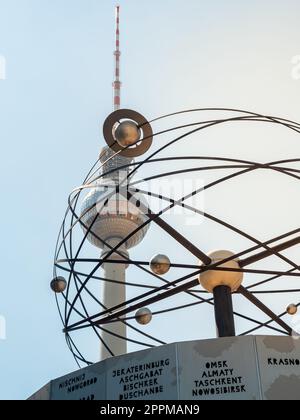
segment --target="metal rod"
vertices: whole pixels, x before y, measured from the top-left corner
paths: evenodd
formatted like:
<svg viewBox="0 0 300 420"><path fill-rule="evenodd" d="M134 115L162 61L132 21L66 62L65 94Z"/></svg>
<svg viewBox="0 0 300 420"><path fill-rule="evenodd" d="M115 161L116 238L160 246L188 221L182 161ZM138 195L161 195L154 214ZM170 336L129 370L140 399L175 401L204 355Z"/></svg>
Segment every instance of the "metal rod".
<svg viewBox="0 0 300 420"><path fill-rule="evenodd" d="M238 290L239 294L240 293L252 303L255 305L263 312L267 315L274 321L283 328L284 328L291 336L293 331L291 327L284 322L281 318L274 314L274 312L272 311L258 299L249 291L245 288L242 285Z"/></svg>
<svg viewBox="0 0 300 420"><path fill-rule="evenodd" d="M141 202L140 203L140 210L149 217L149 219L159 226L166 232L174 239L189 251L200 260L203 264L207 265L211 264L211 259L203 252L187 239L171 226L157 215L158 214L153 213L150 209ZM130 192L128 194L129 201L132 198L134 198Z"/></svg>
<svg viewBox="0 0 300 420"><path fill-rule="evenodd" d="M227 286L218 286L213 290L214 299L215 315L217 331L218 337L232 337L236 336L233 309L232 295L231 288Z"/></svg>
<svg viewBox="0 0 300 420"><path fill-rule="evenodd" d="M172 296L176 294L187 290L199 284L199 283L198 279L195 279L186 284L186 283L176 288L167 291L159 295L157 295L143 301L143 306L148 306L153 304L159 301L163 298L164 299ZM142 307L140 303L136 303L138 304L133 305L118 312L118 317L122 317L122 316L139 309ZM103 319L95 322L96 325L100 325L108 323L116 317L116 314L111 314ZM187 289L187 285L188 285L189 285L188 289Z"/></svg>
<svg viewBox="0 0 300 420"><path fill-rule="evenodd" d="M270 256L274 254L274 253L278 253L294 246L300 244L300 236L297 237L283 243L273 247L269 250L262 251L262 252L249 257L245 259L240 261L240 267L242 268L246 266L250 265Z"/></svg>

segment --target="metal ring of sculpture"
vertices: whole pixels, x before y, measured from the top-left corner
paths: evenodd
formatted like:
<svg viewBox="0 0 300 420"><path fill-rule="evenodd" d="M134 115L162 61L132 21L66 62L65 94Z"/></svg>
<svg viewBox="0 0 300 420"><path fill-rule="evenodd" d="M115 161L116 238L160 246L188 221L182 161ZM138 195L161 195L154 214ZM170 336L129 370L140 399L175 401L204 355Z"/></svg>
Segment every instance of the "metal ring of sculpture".
<svg viewBox="0 0 300 420"><path fill-rule="evenodd" d="M104 139L109 147L114 151L119 154L123 156L130 157L137 157L142 155L146 153L150 148L152 144L153 134L151 126L145 118L139 113L135 111L127 109L122 109L114 112L108 116L104 123L103 130ZM114 136L114 126L123 120L127 120L132 121L136 123L138 127L142 129L142 134L140 143L137 141L134 147L131 147L124 149L118 144Z"/></svg>

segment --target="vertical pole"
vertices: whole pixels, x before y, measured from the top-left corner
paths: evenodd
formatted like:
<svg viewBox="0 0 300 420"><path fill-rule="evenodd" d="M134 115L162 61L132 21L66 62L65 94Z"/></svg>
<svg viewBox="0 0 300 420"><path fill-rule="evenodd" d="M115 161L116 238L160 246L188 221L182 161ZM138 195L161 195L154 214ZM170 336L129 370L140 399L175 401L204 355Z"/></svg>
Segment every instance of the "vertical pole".
<svg viewBox="0 0 300 420"><path fill-rule="evenodd" d="M232 295L231 288L227 286L218 286L213 290L214 297L215 315L218 337L233 337L236 335L235 328L233 309Z"/></svg>

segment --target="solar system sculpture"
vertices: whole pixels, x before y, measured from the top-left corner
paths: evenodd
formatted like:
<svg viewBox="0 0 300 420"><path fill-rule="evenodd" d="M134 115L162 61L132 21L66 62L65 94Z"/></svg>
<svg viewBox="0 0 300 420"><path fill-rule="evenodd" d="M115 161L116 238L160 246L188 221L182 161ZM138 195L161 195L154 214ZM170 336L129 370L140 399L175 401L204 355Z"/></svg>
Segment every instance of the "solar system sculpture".
<svg viewBox="0 0 300 420"><path fill-rule="evenodd" d="M273 334L290 336L294 333L287 316L296 315L300 303L296 301L282 308L279 301L269 304L271 296L298 296L300 288L286 288L284 279L299 279L299 263L286 253L300 243L300 227L285 232L286 215L278 221L282 227L280 235L261 240L230 222L190 203L195 198L247 175L263 171L300 181L298 159L284 159L274 162L263 162L194 153L191 143L192 138L203 139L208 131L230 125L268 125L285 131L286 137L291 132L300 134L300 124L286 119L241 110L220 108L194 109L163 116L149 121L138 112L120 108L120 77L119 8L117 8L116 61L114 112L106 118L103 129L103 135L107 145L81 185L70 194L66 213L60 230L55 253L53 279L50 285L55 294L67 344L79 366L90 365L97 361L99 351L101 360L127 353L129 344L135 349L151 348L165 344L167 335L180 342L180 316L192 313L190 322L194 333L208 322L195 318L195 311L206 305L214 309L218 338L252 334L261 329L268 330ZM208 253L205 239L201 235L201 225L184 226L165 216L173 209L181 210L220 229L224 243L227 234L238 236L241 247L235 250L225 247ZM210 182L184 192L180 198L175 190L165 194L157 187L159 180L176 179L189 175L199 180L206 173L215 175ZM250 305L235 307L235 298L241 296L252 305L249 314ZM153 242L158 254L142 258L133 255L146 255ZM92 344L90 332L94 334L99 350L85 351ZM271 257L275 258L272 268L259 265ZM172 260L169 254L171 247L176 250L176 260ZM184 123L174 124L174 117L187 119ZM275 289L271 284L281 279L282 287ZM243 321L253 326L243 330ZM259 202L253 200L253 207L259 206ZM155 322L154 332L148 329ZM193 234L193 240L189 238L188 231Z"/></svg>

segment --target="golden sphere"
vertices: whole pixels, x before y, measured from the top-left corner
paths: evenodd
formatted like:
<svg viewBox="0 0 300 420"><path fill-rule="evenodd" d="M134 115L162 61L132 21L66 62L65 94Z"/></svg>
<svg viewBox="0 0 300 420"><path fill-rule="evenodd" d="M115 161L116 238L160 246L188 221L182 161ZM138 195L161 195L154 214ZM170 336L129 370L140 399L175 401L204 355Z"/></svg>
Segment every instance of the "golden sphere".
<svg viewBox="0 0 300 420"><path fill-rule="evenodd" d="M121 147L125 148L133 145L139 140L141 136L141 132L137 125L132 121L127 121L121 122L119 126L116 129L114 134L116 140Z"/></svg>
<svg viewBox="0 0 300 420"><path fill-rule="evenodd" d="M203 288L211 294L215 288L219 286L227 286L231 288L232 292L235 292L241 285L243 281L243 273L238 271L219 271L209 270L200 274L199 281ZM211 260L211 264L215 264L225 260L229 259L234 256L234 253L226 250L220 250L218 251L213 251L208 254ZM240 269L239 260L237 259L232 259L224 263L219 265L220 269L221 267L239 270ZM199 266L203 266L202 261Z"/></svg>
<svg viewBox="0 0 300 420"><path fill-rule="evenodd" d="M287 308L287 312L289 315L293 315L297 314L298 310L298 307L294 304L290 304Z"/></svg>
<svg viewBox="0 0 300 420"><path fill-rule="evenodd" d="M62 293L66 290L67 286L67 282L64 277L55 277L51 282L50 286L53 292L58 293L56 294Z"/></svg>
<svg viewBox="0 0 300 420"><path fill-rule="evenodd" d="M158 254L152 258L150 264L150 268L153 273L157 275L163 275L169 272L171 263L169 258L168 257L164 255Z"/></svg>
<svg viewBox="0 0 300 420"><path fill-rule="evenodd" d="M142 325L146 325L150 323L152 319L152 312L147 308L142 308L137 311L135 315L136 322Z"/></svg>

